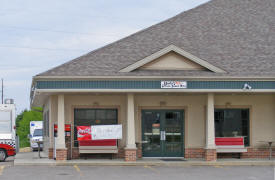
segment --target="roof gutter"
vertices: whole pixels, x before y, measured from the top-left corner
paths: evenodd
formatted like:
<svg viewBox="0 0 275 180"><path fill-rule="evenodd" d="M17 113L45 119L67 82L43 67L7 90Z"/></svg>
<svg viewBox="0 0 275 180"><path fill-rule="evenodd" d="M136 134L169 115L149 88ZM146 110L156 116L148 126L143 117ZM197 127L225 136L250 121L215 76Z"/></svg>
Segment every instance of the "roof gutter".
<svg viewBox="0 0 275 180"><path fill-rule="evenodd" d="M158 80L176 79L179 80L207 80L212 81L219 80L230 81L234 80L239 81L245 80L256 81L260 80L263 81L275 81L275 77L265 76L267 77L250 76L252 77L242 76L238 76L234 77L230 76L219 76L215 77L211 76L196 76L198 77L190 76L34 76L32 82L32 87L36 80L101 80L105 79L110 80L119 80L124 79L131 80L142 80L140 79L147 80L153 80L151 79Z"/></svg>
<svg viewBox="0 0 275 180"><path fill-rule="evenodd" d="M36 88L35 93L39 95L41 93L86 93L90 92L99 93L127 93L131 92L142 93L151 93L149 92L157 93L155 92L164 93L184 93L182 92L191 93L270 93L274 93L275 89L252 89L248 90L244 89L37 89Z"/></svg>

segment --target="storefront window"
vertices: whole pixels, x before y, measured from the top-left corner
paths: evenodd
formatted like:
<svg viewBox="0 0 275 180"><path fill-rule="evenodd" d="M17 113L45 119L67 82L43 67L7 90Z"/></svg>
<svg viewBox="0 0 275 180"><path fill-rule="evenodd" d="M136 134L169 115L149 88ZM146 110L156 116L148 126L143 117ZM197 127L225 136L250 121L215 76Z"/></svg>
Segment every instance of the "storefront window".
<svg viewBox="0 0 275 180"><path fill-rule="evenodd" d="M77 135L77 126L83 126L102 125L108 125L117 124L117 110L115 109L75 109L74 112L74 146L76 147L78 146Z"/></svg>
<svg viewBox="0 0 275 180"><path fill-rule="evenodd" d="M240 136L244 137L244 142L246 146L249 146L249 109L215 109L215 136L218 137L240 137Z"/></svg>

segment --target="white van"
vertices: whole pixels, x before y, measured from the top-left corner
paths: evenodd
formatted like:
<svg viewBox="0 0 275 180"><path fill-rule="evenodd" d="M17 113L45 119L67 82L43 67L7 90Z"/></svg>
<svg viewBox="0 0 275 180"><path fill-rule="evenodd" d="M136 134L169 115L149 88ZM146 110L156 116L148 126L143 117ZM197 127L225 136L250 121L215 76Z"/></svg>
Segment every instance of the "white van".
<svg viewBox="0 0 275 180"><path fill-rule="evenodd" d="M38 143L36 142L42 142L43 140L43 121L31 121L30 124L30 136L29 134L31 148L33 151L36 150L38 150ZM41 151L43 148L43 144L40 145Z"/></svg>

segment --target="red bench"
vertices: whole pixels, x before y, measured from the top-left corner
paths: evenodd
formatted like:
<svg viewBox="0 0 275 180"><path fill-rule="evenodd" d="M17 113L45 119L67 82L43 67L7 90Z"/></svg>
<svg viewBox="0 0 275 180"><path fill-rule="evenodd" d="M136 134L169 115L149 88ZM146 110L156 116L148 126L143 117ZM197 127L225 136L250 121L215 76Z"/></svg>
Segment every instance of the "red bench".
<svg viewBox="0 0 275 180"><path fill-rule="evenodd" d="M247 148L245 148L244 143L244 138L242 137L217 137L216 139L215 137L216 149L217 153L240 153L247 152Z"/></svg>
<svg viewBox="0 0 275 180"><path fill-rule="evenodd" d="M79 153L118 153L117 142L117 140L115 139L110 139L106 140L87 140L79 141Z"/></svg>

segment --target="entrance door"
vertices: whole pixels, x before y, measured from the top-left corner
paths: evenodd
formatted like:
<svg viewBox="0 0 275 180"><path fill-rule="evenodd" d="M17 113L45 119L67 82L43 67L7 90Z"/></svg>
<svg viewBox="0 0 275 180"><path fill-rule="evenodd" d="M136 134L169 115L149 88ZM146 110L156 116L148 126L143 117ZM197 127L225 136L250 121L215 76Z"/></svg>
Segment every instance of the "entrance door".
<svg viewBox="0 0 275 180"><path fill-rule="evenodd" d="M184 153L183 154L184 140L184 110L142 110L142 148L144 157L182 157Z"/></svg>

